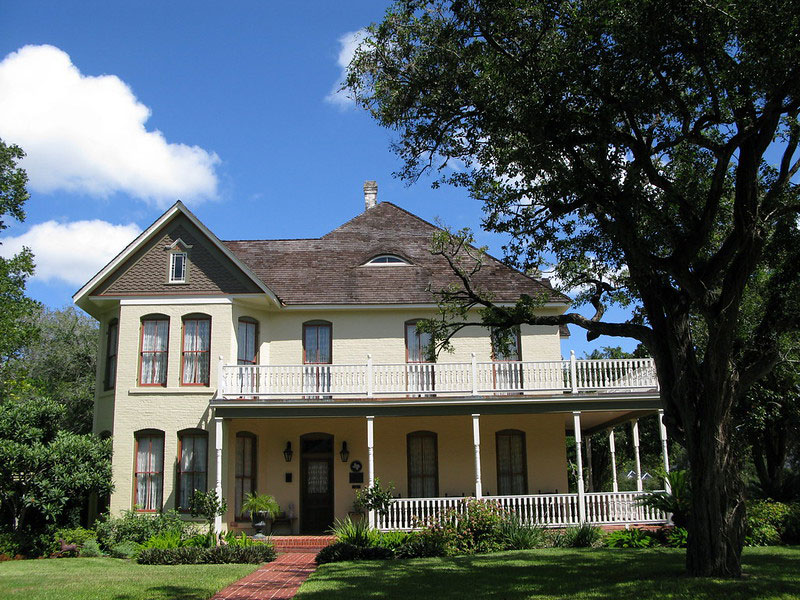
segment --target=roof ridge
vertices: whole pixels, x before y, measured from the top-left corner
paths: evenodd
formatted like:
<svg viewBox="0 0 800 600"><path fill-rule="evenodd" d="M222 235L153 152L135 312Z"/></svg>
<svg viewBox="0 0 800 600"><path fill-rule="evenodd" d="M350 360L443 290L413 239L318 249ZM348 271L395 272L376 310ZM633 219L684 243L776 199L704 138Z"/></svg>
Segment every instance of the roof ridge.
<svg viewBox="0 0 800 600"><path fill-rule="evenodd" d="M261 242L284 241L317 241L322 238L262 238L260 239L246 239L224 240L220 240L224 243L235 242Z"/></svg>

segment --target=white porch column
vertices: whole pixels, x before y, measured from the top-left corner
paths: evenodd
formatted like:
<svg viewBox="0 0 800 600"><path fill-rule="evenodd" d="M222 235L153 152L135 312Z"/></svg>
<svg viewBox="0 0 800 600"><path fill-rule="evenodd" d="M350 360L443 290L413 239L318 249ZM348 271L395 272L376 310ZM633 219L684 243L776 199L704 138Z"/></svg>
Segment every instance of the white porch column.
<svg viewBox="0 0 800 600"><path fill-rule="evenodd" d="M366 416L367 430L367 441L368 463L368 487L371 488L374 486L374 481L375 477L374 472L374 416ZM370 528L375 526L375 514L373 510L370 510L368 516Z"/></svg>
<svg viewBox="0 0 800 600"><path fill-rule="evenodd" d="M478 499L482 498L481 462L480 445L480 414L472 414L473 435L474 451L475 475L475 497Z"/></svg>
<svg viewBox="0 0 800 600"><path fill-rule="evenodd" d="M593 488L593 478L592 455L592 440L591 435L585 437L587 461L587 473L588 479L587 486L587 490L590 492L596 491Z"/></svg>
<svg viewBox="0 0 800 600"><path fill-rule="evenodd" d="M668 449L667 431L663 420L664 416L664 411L660 409L658 412L658 420L660 437L662 449L662 456L665 473L668 475L670 471L670 466L669 462ZM665 490L667 493L671 493L671 486L667 477L664 481Z"/></svg>
<svg viewBox="0 0 800 600"><path fill-rule="evenodd" d="M639 434L638 419L635 419L632 423L632 434L634 451L637 492L643 490L641 466L639 446Z"/></svg>
<svg viewBox="0 0 800 600"><path fill-rule="evenodd" d="M578 476L577 480L578 494L578 501L579 519L580 523L586 522L586 514L585 495L583 473L582 448L582 437L581 428L580 411L573 411L574 431L574 435L576 447L576 455Z"/></svg>
<svg viewBox="0 0 800 600"><path fill-rule="evenodd" d="M613 427L609 429L609 444L611 461L612 481L612 492L619 492L616 467L615 446L615 436Z"/></svg>
<svg viewBox="0 0 800 600"><path fill-rule="evenodd" d="M222 471L223 467L223 419L220 417L214 417L215 431L216 468L216 493L220 500L223 496L223 475ZM222 531L222 516L215 516L215 533L218 534Z"/></svg>

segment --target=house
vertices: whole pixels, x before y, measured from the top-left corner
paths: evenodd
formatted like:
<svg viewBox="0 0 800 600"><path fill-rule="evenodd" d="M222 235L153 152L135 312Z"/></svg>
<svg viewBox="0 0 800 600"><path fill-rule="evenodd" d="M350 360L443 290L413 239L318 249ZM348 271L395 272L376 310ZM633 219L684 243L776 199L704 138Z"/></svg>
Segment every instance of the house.
<svg viewBox="0 0 800 600"><path fill-rule="evenodd" d="M601 523L659 522L665 517L637 506L634 492L606 492L586 490L581 476L577 493L569 493L566 436L574 435L580 449L585 434L612 428L658 412L660 405L654 367L649 359L590 361L562 357L560 328L521 326L509 345L493 348L491 331L477 327L462 330L454 337L454 352L426 363L427 336L416 328L417 321L437 314L430 289L440 289L456 280L445 260L428 252L435 227L390 202L377 203L375 182L366 182L364 212L319 239L221 241L180 202L176 203L73 296L75 303L102 323L93 429L97 434L113 436L113 491L109 510L153 512L171 508L186 511L192 490L217 489L230 506L218 527L249 529L252 525L240 505L249 492L273 494L287 513L286 527L293 532L320 532L352 510L355 491L371 484L376 476L395 485L397 496L388 515L369 515L382 529L410 529L418 520L459 502L462 496L493 497L528 521L557 526L587 521ZM488 256L479 274L479 284L493 292L495 301L513 303L522 293L543 298L542 314L563 314L570 300L541 279L531 278ZM666 467L666 434L661 425Z"/></svg>

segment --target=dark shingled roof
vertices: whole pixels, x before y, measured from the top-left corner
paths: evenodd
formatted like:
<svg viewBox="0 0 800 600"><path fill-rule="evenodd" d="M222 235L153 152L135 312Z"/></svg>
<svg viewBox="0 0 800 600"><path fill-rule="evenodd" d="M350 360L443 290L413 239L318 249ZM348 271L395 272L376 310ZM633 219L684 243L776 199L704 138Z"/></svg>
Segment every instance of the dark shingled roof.
<svg viewBox="0 0 800 600"><path fill-rule="evenodd" d="M382 202L320 238L312 239L223 241L233 253L242 261L286 304L385 304L431 303L436 300L426 288L437 290L458 281L444 257L432 255L429 250L435 226L389 202ZM492 291L495 301L515 301L522 294L536 295L546 293L550 301L569 303L569 298L554 290L545 282L531 278L489 257L476 278L478 287ZM361 266L378 254L396 254L408 260L412 265Z"/></svg>

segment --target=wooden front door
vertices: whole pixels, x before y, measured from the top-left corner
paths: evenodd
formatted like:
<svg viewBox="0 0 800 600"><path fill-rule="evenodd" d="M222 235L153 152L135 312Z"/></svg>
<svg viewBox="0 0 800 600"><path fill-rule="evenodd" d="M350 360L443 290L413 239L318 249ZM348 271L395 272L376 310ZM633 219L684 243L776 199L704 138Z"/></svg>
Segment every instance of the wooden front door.
<svg viewBox="0 0 800 600"><path fill-rule="evenodd" d="M300 533L325 533L333 523L334 507L333 478L333 436L325 433L312 433L301 436L301 448Z"/></svg>

